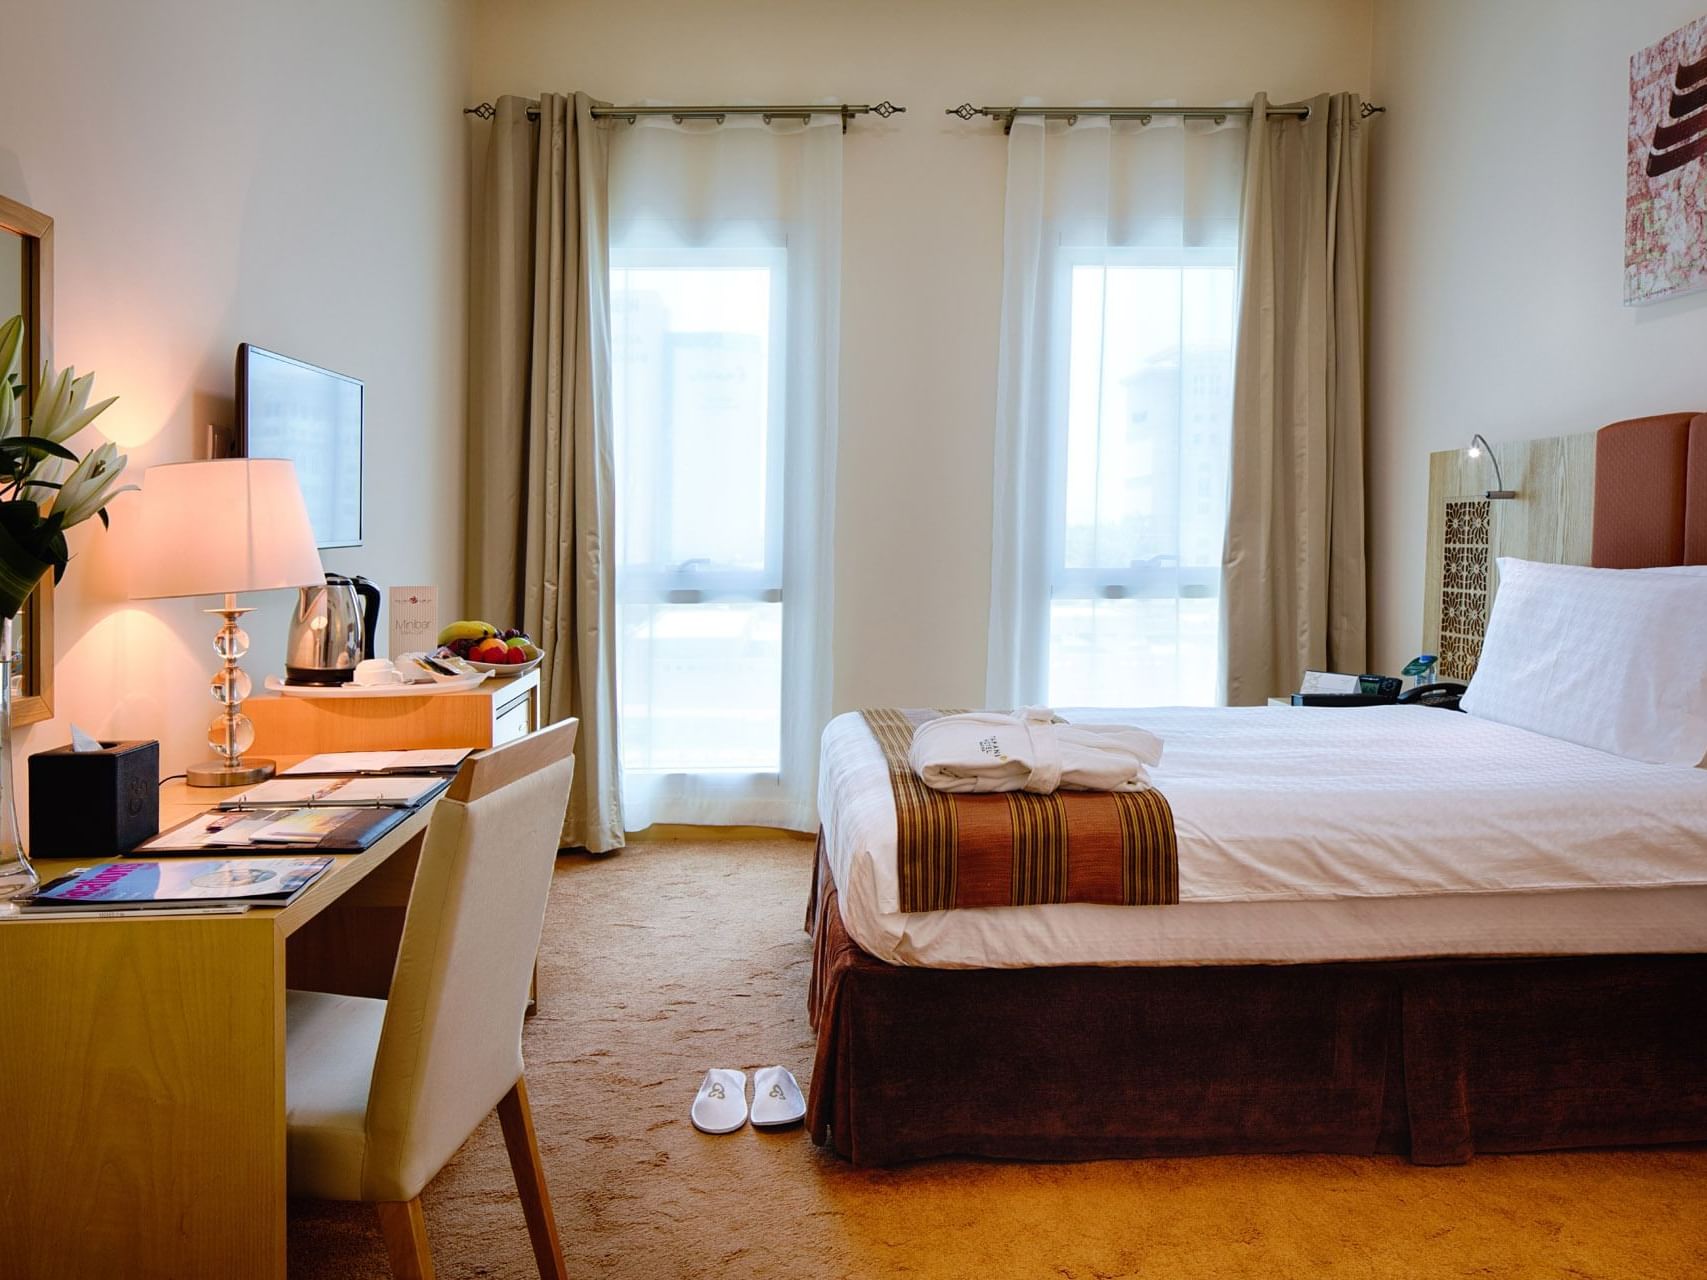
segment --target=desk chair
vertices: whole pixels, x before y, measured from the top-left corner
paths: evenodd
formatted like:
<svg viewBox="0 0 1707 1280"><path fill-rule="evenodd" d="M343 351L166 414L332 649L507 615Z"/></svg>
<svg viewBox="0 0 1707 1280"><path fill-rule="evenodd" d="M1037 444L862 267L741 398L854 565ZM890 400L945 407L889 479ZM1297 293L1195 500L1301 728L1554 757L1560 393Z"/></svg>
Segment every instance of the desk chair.
<svg viewBox="0 0 1707 1280"><path fill-rule="evenodd" d="M419 859L387 1000L293 990L286 993L288 1182L291 1194L375 1203L397 1280L433 1276L420 1199L423 1189L491 1111L497 1108L540 1275L551 1280L567 1277L536 1142L523 1074L521 1032L571 780L576 722L571 720L467 760L431 817Z"/></svg>

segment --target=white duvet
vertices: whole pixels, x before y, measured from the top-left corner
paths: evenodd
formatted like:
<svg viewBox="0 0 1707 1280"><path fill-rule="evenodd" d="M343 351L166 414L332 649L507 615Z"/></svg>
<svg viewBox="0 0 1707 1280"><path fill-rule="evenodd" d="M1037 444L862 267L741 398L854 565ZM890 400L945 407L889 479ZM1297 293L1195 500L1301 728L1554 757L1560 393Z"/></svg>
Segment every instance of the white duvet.
<svg viewBox="0 0 1707 1280"><path fill-rule="evenodd" d="M871 953L894 962L952 967L1092 963L1209 963L1347 959L1427 954L1510 954L1707 948L1707 770L1639 763L1469 716L1426 708L1381 707L1352 709L1274 708L1063 711L1068 719L1136 724L1164 738L1166 755L1151 776L1173 807L1179 840L1181 906L1146 908L1066 905L903 914L899 910L893 801L882 753L857 713L837 717L824 732L819 802L829 860L850 934Z"/></svg>

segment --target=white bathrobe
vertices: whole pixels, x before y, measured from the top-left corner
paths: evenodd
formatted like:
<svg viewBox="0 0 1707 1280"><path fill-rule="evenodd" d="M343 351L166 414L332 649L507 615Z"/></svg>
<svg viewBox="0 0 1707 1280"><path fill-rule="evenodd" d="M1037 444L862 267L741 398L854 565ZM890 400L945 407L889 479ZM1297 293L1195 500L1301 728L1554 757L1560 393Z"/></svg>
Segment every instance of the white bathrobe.
<svg viewBox="0 0 1707 1280"><path fill-rule="evenodd" d="M1102 724L1077 725L1058 720L1048 708L1027 708L1013 715L991 712L977 712L941 717L916 728L908 757L911 768L933 789L952 792L996 792L1025 791L1047 794L1059 789L1095 791L1141 791L1151 786L1146 767L1161 762L1162 739L1137 727Z"/></svg>

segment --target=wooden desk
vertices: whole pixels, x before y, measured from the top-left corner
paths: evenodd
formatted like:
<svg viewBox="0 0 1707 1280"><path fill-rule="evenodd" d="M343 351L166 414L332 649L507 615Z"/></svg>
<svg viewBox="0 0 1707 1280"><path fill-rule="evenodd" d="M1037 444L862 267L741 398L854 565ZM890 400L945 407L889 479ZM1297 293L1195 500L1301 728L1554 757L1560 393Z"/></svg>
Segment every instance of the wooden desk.
<svg viewBox="0 0 1707 1280"><path fill-rule="evenodd" d="M231 916L76 921L0 920L0 1080L10 1095L0 1130L0 1278L87 1280L91 1277L232 1280L286 1275L285 987L385 996L405 908L431 805L360 854L344 855L290 906ZM162 792L162 827L208 807L228 792L169 784ZM86 863L46 860L37 866L44 880Z"/></svg>

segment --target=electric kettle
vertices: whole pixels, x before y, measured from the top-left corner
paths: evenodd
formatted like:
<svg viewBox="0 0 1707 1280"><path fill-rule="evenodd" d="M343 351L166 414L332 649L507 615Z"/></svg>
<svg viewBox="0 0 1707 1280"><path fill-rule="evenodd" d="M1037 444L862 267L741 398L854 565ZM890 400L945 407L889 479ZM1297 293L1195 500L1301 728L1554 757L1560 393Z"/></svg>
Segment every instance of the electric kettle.
<svg viewBox="0 0 1707 1280"><path fill-rule="evenodd" d="M286 683L300 685L334 685L350 682L358 662L374 656L374 639L380 607L380 591L364 577L327 573L325 585L301 588L287 636Z"/></svg>

